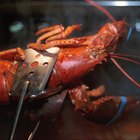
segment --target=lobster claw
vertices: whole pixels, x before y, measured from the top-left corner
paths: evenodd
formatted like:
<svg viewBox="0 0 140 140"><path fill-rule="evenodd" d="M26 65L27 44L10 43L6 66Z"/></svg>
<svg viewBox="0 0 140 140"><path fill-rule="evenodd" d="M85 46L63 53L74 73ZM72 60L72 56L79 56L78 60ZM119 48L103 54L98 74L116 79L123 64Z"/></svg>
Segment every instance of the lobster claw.
<svg viewBox="0 0 140 140"><path fill-rule="evenodd" d="M114 123L117 119L125 114L130 112L131 111L135 109L139 102L135 99L131 97L119 96L105 96L107 97L102 97L102 98L92 102L90 106L92 108L86 112L85 111L85 115L88 119L93 120L100 123L105 123L109 125L110 124Z"/></svg>
<svg viewBox="0 0 140 140"><path fill-rule="evenodd" d="M113 123L114 122L120 117L128 113L136 108L137 105L138 107L139 102L138 100L132 97L120 96L105 96L104 94L104 90L105 90L104 86L101 86L94 90L90 91L89 91L87 86L83 85L77 88L73 89L72 89L69 91L72 102L75 105L75 109L82 112L85 117L92 121L98 122L99 123L108 124L108 125Z"/></svg>

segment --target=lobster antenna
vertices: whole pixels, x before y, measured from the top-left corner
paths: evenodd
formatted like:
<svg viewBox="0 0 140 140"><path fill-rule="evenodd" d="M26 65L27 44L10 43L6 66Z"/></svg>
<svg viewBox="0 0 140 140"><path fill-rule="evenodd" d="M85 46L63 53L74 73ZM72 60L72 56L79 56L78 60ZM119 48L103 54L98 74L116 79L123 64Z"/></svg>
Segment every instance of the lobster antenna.
<svg viewBox="0 0 140 140"><path fill-rule="evenodd" d="M114 58L110 58L112 61L123 74L134 84L138 87L140 88L140 84L136 81L123 69Z"/></svg>
<svg viewBox="0 0 140 140"><path fill-rule="evenodd" d="M86 2L93 6L94 6L105 14L111 21L115 22L116 20L110 13L109 11L100 5L96 2L92 0L85 0Z"/></svg>
<svg viewBox="0 0 140 140"><path fill-rule="evenodd" d="M110 53L111 57L113 55L117 56L121 56L126 57L124 56L129 57L136 58L140 58L140 56L133 55L127 54L123 54L121 53L122 54L118 53L113 54L115 53Z"/></svg>
<svg viewBox="0 0 140 140"><path fill-rule="evenodd" d="M128 61L134 63L138 65L140 65L140 62L136 61L132 59L127 58L119 56L117 56L113 54L112 56L111 54L111 57L119 59Z"/></svg>

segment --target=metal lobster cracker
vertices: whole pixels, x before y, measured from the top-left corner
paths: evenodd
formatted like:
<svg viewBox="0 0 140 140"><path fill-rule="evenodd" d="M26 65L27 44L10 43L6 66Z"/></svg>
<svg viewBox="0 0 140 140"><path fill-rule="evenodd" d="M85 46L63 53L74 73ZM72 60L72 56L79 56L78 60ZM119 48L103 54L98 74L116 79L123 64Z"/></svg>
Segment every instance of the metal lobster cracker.
<svg viewBox="0 0 140 140"><path fill-rule="evenodd" d="M20 65L15 76L15 77L12 88L11 89L11 96L20 95L20 98L15 117L10 135L10 140L12 140L14 135L17 123L21 109L25 96L29 96L31 98L35 97L41 94L43 94L43 91L46 85L50 75L52 71L58 55L59 53L59 48L55 47L54 48L46 49L43 53L35 51L36 50L30 49L25 50L25 55L26 59L25 59L24 63L20 64Z"/></svg>
<svg viewBox="0 0 140 140"><path fill-rule="evenodd" d="M53 48L47 49L46 51L42 52L37 51L32 49L26 49L25 52L25 59L24 63L20 65L17 71L13 85L11 91L11 95L20 95L20 94L22 90L22 85L23 85L25 81L29 81L28 94L31 97L35 97L42 93L45 87L50 74L54 65L59 52L59 48L55 47Z"/></svg>

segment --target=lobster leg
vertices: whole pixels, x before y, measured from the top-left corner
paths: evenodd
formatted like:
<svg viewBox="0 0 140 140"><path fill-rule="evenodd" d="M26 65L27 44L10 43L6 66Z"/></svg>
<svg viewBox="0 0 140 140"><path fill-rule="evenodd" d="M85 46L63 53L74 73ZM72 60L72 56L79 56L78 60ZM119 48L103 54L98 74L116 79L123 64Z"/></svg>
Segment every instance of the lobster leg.
<svg viewBox="0 0 140 140"><path fill-rule="evenodd" d="M60 26L57 26L57 28L52 28L54 27L50 28L52 27L48 27L48 30L47 29L47 28L43 30L45 31L49 31L49 32L46 33L42 35L38 38L36 42L39 43L45 39L47 38L46 42L50 40L61 39L65 38L69 35L75 30L79 30L80 29L80 25L76 25L68 26L65 30L64 28L61 24ZM51 32L49 29L52 29ZM36 33L36 34L40 34L38 33L40 32ZM39 31L42 32L43 32L43 31Z"/></svg>
<svg viewBox="0 0 140 140"><path fill-rule="evenodd" d="M138 101L135 99L131 97L112 96L104 96L104 92L105 90L103 86L101 86L94 90L89 91L88 89L87 91L87 86L83 85L79 86L79 87L69 90L69 94L73 104L74 104L76 110L81 111L88 119L101 123L111 123L117 119L121 115L133 109L138 105Z"/></svg>
<svg viewBox="0 0 140 140"><path fill-rule="evenodd" d="M40 35L46 32L49 32L54 30L62 28L60 29L64 30L64 27L61 25L55 25L53 26L47 27L39 30L34 34L36 35Z"/></svg>
<svg viewBox="0 0 140 140"><path fill-rule="evenodd" d="M49 38L49 37L62 32L64 29L64 28L61 24L60 26L56 26L50 27L43 29L42 30L37 32L36 34L40 34L38 33L42 32L46 31L46 33L45 33L38 38L36 42L39 43L44 40L44 39ZM44 30L45 31L43 31L43 30Z"/></svg>
<svg viewBox="0 0 140 140"><path fill-rule="evenodd" d="M72 39L68 39L62 40L64 39L59 40L55 40L49 41L48 42L44 44L34 43L29 43L27 47L30 48L32 48L36 50L42 50L43 51L48 48L57 46L58 47L72 46L72 45L76 46L85 41L86 40L88 39L84 38L70 38Z"/></svg>
<svg viewBox="0 0 140 140"><path fill-rule="evenodd" d="M79 46L88 46L88 48L94 48L95 51L99 49L100 51L104 51L105 48L110 45L113 46L112 49L112 50L116 49L116 42L113 40L115 40L120 36L117 36L118 32L115 23L113 25L109 23L108 23L102 28L101 28L97 34L91 36L81 37L76 38L64 39L65 38L72 32L75 30L80 28L80 25L78 25L68 26L65 31L58 33L60 34L53 35L51 32L49 32L43 35L38 38L36 43L31 43L27 46L30 48L33 48L39 50L44 50L50 47L54 47L55 46L59 47L72 46L72 47ZM46 38L48 38L45 43L46 44L42 43L43 44L39 43ZM50 36L50 33L51 33L52 36ZM51 31L56 33L55 31ZM124 24L120 25L123 26L123 25ZM105 31L107 30L108 32Z"/></svg>
<svg viewBox="0 0 140 140"><path fill-rule="evenodd" d="M60 39L47 41L45 44L35 43L29 43L27 47L30 48L32 48L36 50L44 50L51 47L57 46L58 47L62 47L60 48L64 47L69 46L75 46L73 47L82 45L85 46L91 45L89 46L94 46L94 43L92 42L96 41L96 39L98 36L98 34L91 36L81 37L66 39ZM97 46L99 46L98 44Z"/></svg>
<svg viewBox="0 0 140 140"><path fill-rule="evenodd" d="M80 25L71 25L73 26L68 26L63 32L48 38L46 41L46 42L51 40L60 39L66 38L66 37L70 35L73 31L78 30L80 29Z"/></svg>
<svg viewBox="0 0 140 140"><path fill-rule="evenodd" d="M3 60L13 61L16 60L24 60L25 58L24 51L20 48L15 48L13 49L5 50L0 52L0 59Z"/></svg>

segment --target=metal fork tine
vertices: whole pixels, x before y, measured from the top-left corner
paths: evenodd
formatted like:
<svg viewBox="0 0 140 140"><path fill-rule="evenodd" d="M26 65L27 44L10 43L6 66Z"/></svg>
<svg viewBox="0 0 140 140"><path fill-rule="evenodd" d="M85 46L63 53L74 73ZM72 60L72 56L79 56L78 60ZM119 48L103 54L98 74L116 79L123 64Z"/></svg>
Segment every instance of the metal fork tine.
<svg viewBox="0 0 140 140"><path fill-rule="evenodd" d="M22 91L18 105L16 113L12 127L10 135L9 140L13 140L14 135L17 124L21 110L22 105L24 100L25 95L26 95L29 83L29 81L25 81L24 85L23 86Z"/></svg>
<svg viewBox="0 0 140 140"><path fill-rule="evenodd" d="M39 120L36 125L34 129L30 134L28 138L28 140L32 140L34 136L34 135L38 128L41 122L41 120Z"/></svg>

